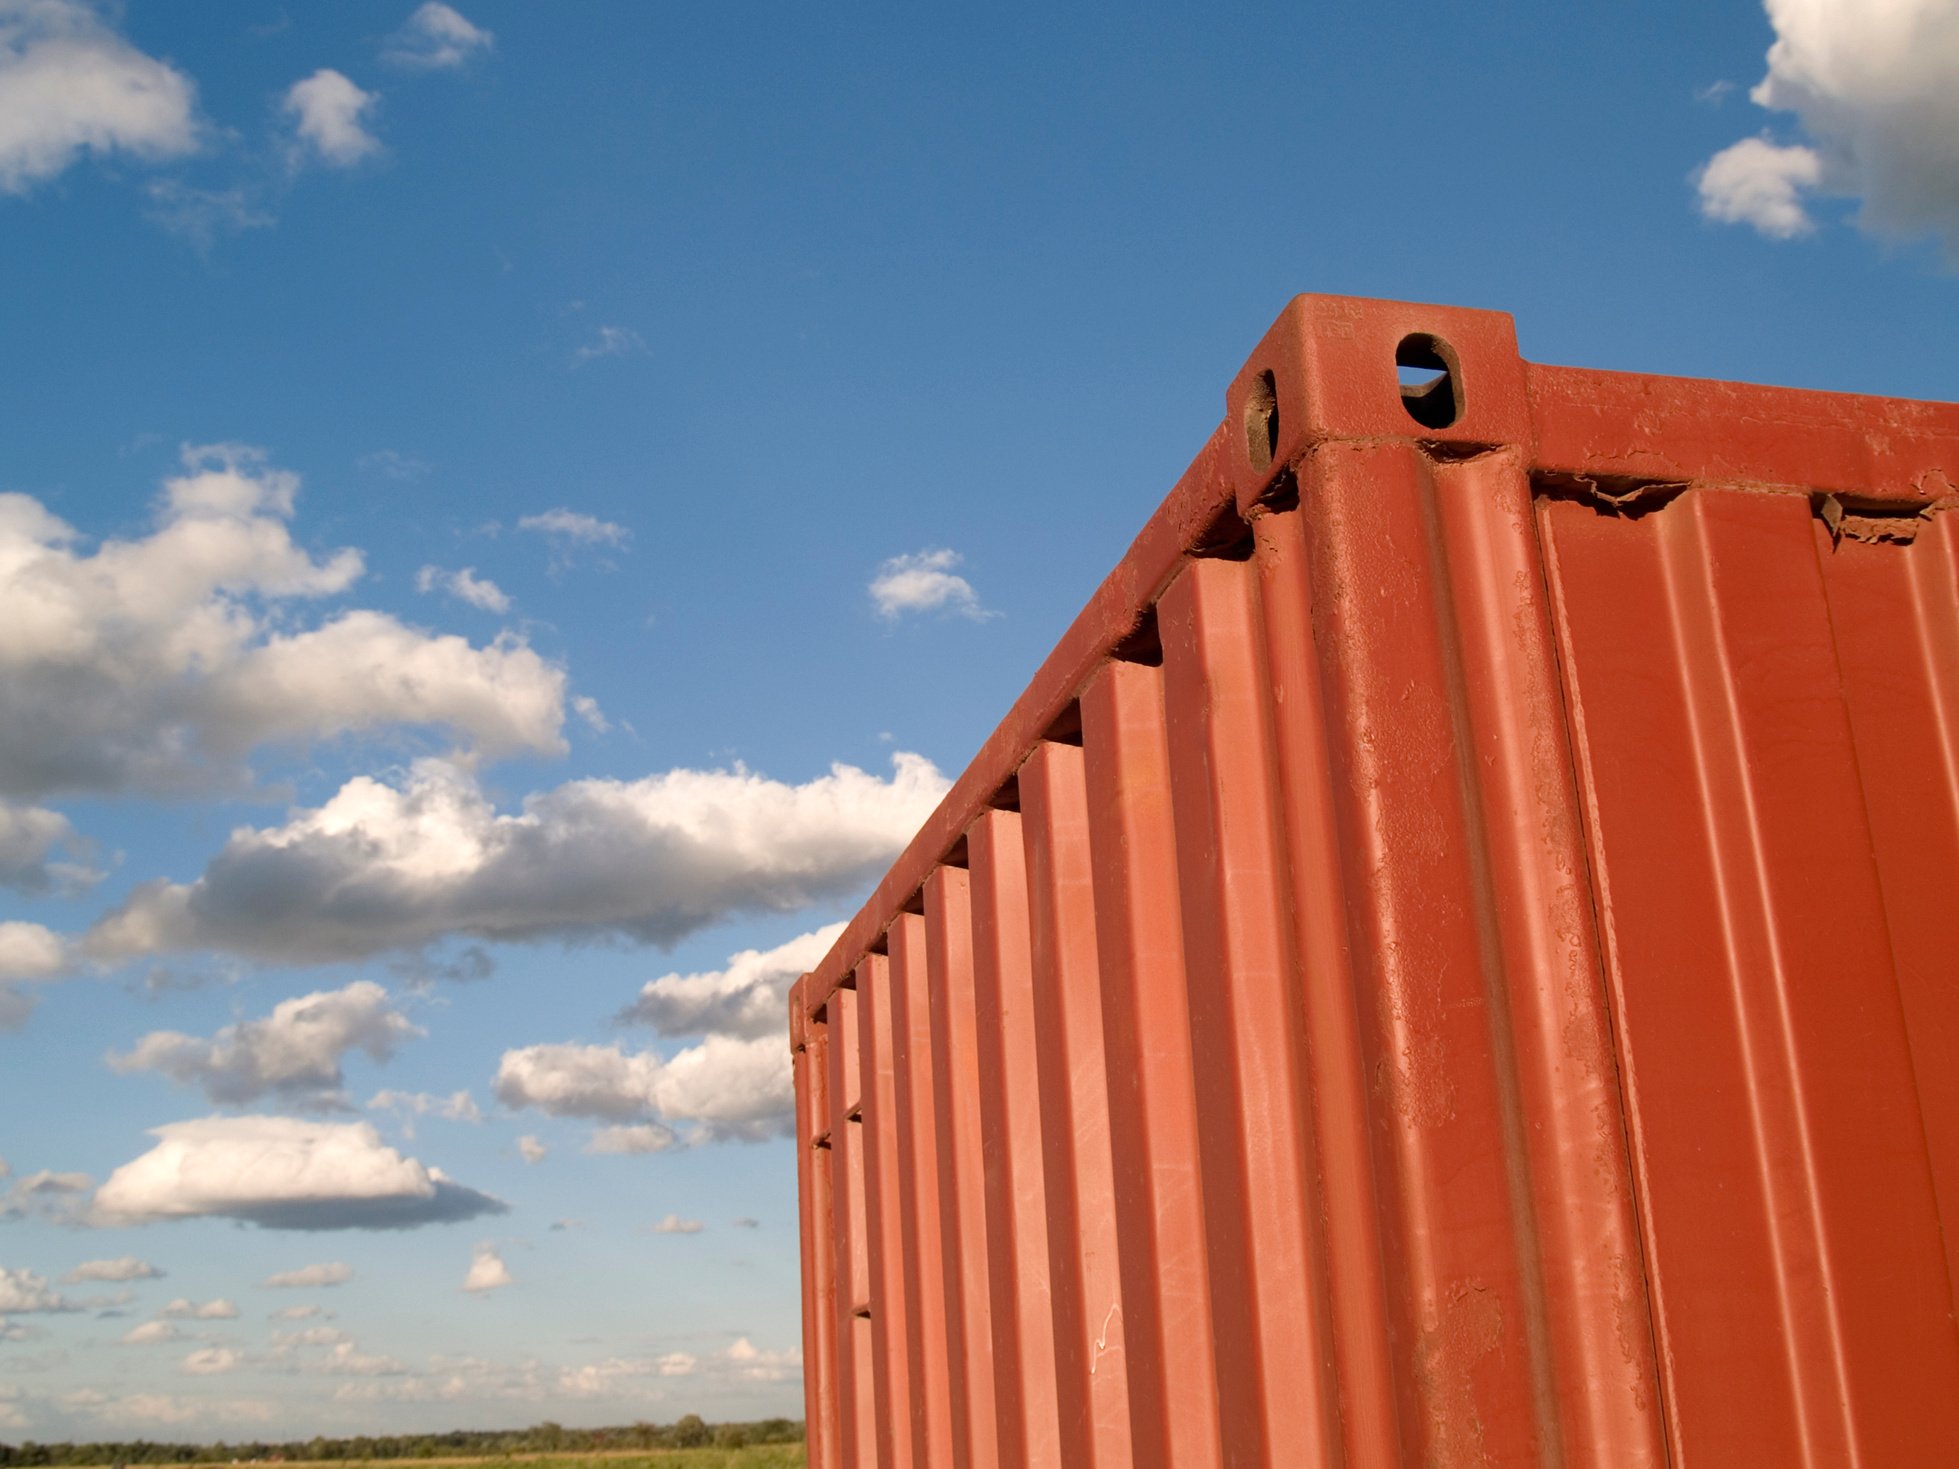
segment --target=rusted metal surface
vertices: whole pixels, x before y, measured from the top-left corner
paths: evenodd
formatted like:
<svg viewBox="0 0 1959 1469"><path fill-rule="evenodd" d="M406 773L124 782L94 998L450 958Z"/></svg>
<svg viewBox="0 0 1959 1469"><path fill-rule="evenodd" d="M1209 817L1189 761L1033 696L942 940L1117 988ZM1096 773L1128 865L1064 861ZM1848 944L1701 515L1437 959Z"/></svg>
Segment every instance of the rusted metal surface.
<svg viewBox="0 0 1959 1469"><path fill-rule="evenodd" d="M1522 360L1506 315L1345 298L1299 297L1229 388L1226 419L863 911L793 995L811 1460L816 1465L1082 1466L1952 1464L1959 1444L1959 513L1959 406L1543 367ZM1442 375L1404 391L1396 364Z"/></svg>

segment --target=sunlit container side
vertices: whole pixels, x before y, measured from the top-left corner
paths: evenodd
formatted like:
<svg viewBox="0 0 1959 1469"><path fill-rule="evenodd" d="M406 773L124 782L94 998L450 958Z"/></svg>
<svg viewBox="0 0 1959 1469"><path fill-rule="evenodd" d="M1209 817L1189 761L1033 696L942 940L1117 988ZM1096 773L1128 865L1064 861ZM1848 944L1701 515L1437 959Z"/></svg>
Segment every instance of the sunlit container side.
<svg viewBox="0 0 1959 1469"><path fill-rule="evenodd" d="M1023 1469L1455 1465L1673 1466L1959 1463L1959 513L1959 406L1531 365L1504 314L1327 297L1297 298L1228 389L1226 419L825 961L792 992L804 1268L805 1372L813 1464Z"/></svg>

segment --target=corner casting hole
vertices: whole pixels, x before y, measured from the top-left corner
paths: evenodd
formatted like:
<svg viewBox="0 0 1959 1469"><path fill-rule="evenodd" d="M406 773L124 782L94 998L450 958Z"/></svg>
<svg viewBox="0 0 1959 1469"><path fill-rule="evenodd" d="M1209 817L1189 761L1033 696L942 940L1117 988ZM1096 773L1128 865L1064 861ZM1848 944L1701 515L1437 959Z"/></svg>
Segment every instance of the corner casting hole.
<svg viewBox="0 0 1959 1469"><path fill-rule="evenodd" d="M1440 339L1424 332L1403 337L1396 350L1396 363L1402 403L1409 416L1424 427L1438 429L1451 427L1461 415L1462 397L1451 349Z"/></svg>
<svg viewBox="0 0 1959 1469"><path fill-rule="evenodd" d="M1244 426L1250 463L1255 472L1263 472L1270 466L1278 445L1279 419L1274 374L1265 370L1253 383L1247 395L1244 408Z"/></svg>

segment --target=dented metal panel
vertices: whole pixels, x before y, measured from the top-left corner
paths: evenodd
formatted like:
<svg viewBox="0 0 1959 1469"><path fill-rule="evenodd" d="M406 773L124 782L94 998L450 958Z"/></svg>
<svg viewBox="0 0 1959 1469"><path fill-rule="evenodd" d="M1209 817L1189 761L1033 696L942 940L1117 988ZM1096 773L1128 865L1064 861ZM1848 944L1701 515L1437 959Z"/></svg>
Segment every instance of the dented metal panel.
<svg viewBox="0 0 1959 1469"><path fill-rule="evenodd" d="M1305 296L1291 304L1228 391L1226 419L864 910L791 997L801 1149L807 1389L813 1463L982 1466L1935 1464L1959 1460L1959 515L1959 407L1529 365L1500 313ZM1404 390L1397 368L1427 368L1434 382Z"/></svg>

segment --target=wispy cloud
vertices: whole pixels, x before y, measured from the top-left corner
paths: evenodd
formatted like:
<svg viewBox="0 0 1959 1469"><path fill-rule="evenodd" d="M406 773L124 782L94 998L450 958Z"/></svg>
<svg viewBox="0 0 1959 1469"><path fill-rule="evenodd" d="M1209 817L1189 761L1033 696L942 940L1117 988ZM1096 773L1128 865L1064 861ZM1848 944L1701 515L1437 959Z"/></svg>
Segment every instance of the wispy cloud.
<svg viewBox="0 0 1959 1469"><path fill-rule="evenodd" d="M180 1297L166 1305L158 1314L158 1320L197 1320L204 1321L236 1319L240 1313L231 1301L221 1298L201 1303Z"/></svg>
<svg viewBox="0 0 1959 1469"><path fill-rule="evenodd" d="M121 1283L162 1278L166 1272L136 1256L123 1256L118 1258L89 1261L76 1266L63 1277L63 1282L69 1284L89 1282Z"/></svg>
<svg viewBox="0 0 1959 1469"><path fill-rule="evenodd" d="M147 217L169 232L189 242L199 253L208 253L223 236L272 227L277 219L243 186L215 190L196 188L176 179L153 179L144 189L150 205Z"/></svg>
<svg viewBox="0 0 1959 1469"><path fill-rule="evenodd" d="M576 368L598 359L634 355L646 351L646 345L639 333L630 329L613 325L600 325L592 340L575 348L571 364Z"/></svg>
<svg viewBox="0 0 1959 1469"><path fill-rule="evenodd" d="M517 522L518 530L543 535L552 546L554 559L563 561L576 549L604 546L623 550L631 543L632 533L625 526L561 506L543 512L522 517Z"/></svg>
<svg viewBox="0 0 1959 1469"><path fill-rule="evenodd" d="M352 1266L342 1262L321 1262L274 1274L261 1281L260 1286L268 1288L323 1288L343 1285L354 1277ZM308 1315L312 1314L317 1308L287 1308L301 1311Z"/></svg>
<svg viewBox="0 0 1959 1469"><path fill-rule="evenodd" d="M355 462L357 469L364 473L372 473L403 482L413 482L426 476L432 467L426 460L416 455L385 448L361 455Z"/></svg>
<svg viewBox="0 0 1959 1469"><path fill-rule="evenodd" d="M511 599L493 582L477 575L473 567L450 570L426 564L418 572L415 584L418 591L424 593L440 592L481 610L498 614L506 613L510 609Z"/></svg>

